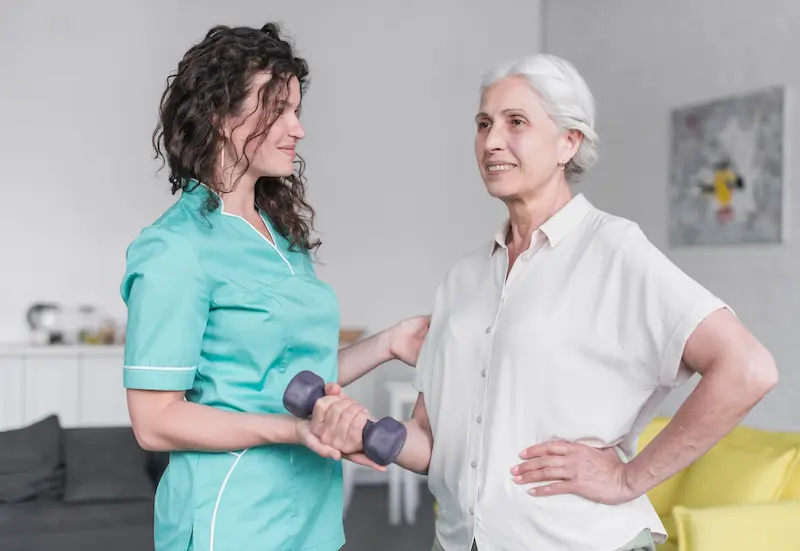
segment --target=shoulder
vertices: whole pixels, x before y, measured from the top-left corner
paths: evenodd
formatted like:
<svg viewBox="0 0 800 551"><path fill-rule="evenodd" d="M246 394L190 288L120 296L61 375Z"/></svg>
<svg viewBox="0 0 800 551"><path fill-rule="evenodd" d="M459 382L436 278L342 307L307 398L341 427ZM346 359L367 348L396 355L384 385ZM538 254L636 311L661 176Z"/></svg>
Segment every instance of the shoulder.
<svg viewBox="0 0 800 551"><path fill-rule="evenodd" d="M658 300L678 310L684 309L697 302L706 302L717 298L684 269L667 256L665 252L650 240L638 223L624 218L599 211L596 215L597 219L597 229L591 247L595 249L602 261L607 277L615 273L617 283L624 286L628 293L637 294L643 299Z"/></svg>
<svg viewBox="0 0 800 551"><path fill-rule="evenodd" d="M210 219L204 217L198 206L178 200L165 211L154 221L142 229L139 233L130 243L127 250L129 261L134 259L139 255L148 255L159 256L165 253L185 259L197 259L202 242L209 234L213 226Z"/></svg>
<svg viewBox="0 0 800 551"><path fill-rule="evenodd" d="M595 208L586 216L585 230L595 238L595 243L610 250L623 250L632 243L641 244L642 239L647 239L638 222Z"/></svg>
<svg viewBox="0 0 800 551"><path fill-rule="evenodd" d="M456 285L472 278L488 265L491 254L494 239L483 241L479 246L474 248L456 259L446 272L441 285L445 287Z"/></svg>
<svg viewBox="0 0 800 551"><path fill-rule="evenodd" d="M199 248L194 229L179 213L171 210L151 224L143 228L127 246L125 257L126 265L126 278L147 273L152 277L162 276L167 277L173 274L185 274L191 271L201 272Z"/></svg>
<svg viewBox="0 0 800 551"><path fill-rule="evenodd" d="M156 300L166 300L170 293L177 295L191 289L206 289L208 285L205 271L202 266L197 249L185 236L174 228L157 224L153 224L142 229L136 238L128 245L125 256L125 269L120 288L123 299L127 304L134 286L149 294L151 289L160 289L153 296L160 297Z"/></svg>
<svg viewBox="0 0 800 551"><path fill-rule="evenodd" d="M597 209L594 209L587 217L584 231L587 247L602 257L606 262L613 263L620 262L629 269L643 268L657 257L666 260L659 248L653 244L638 223L632 220Z"/></svg>
<svg viewBox="0 0 800 551"><path fill-rule="evenodd" d="M129 243L126 253L126 258L129 263L168 256L179 257L183 259L197 259L198 255L196 248L185 235L175 229L154 224L143 228L135 238Z"/></svg>

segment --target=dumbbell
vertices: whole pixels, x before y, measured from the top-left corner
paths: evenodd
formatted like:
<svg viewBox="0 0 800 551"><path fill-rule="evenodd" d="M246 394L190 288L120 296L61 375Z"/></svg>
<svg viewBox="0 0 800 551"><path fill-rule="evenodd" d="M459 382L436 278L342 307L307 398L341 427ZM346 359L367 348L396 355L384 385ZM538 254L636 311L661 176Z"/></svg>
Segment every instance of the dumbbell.
<svg viewBox="0 0 800 551"><path fill-rule="evenodd" d="M384 466L393 463L406 441L407 431L405 425L390 417L385 417L375 422L368 420L362 432L363 448L366 456L377 464ZM302 371L293 377L284 392L283 401L284 407L294 416L304 419L310 418L317 400L325 396L325 383L323 379L311 371Z"/></svg>

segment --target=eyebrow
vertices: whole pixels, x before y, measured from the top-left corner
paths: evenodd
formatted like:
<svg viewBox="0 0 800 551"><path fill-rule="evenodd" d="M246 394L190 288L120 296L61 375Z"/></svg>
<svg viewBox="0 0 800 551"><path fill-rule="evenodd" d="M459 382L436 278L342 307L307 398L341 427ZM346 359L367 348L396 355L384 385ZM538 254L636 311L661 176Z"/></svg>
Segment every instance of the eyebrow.
<svg viewBox="0 0 800 551"><path fill-rule="evenodd" d="M276 107L281 108L279 109L293 108L296 110L301 108L302 101L296 104L292 102L284 99L285 100L278 100Z"/></svg>
<svg viewBox="0 0 800 551"><path fill-rule="evenodd" d="M509 108L502 111L501 114L506 115L512 112L518 112L527 116L526 112L520 108ZM486 118L492 118L489 115L483 112L479 112L475 117L476 121L481 118L485 117Z"/></svg>

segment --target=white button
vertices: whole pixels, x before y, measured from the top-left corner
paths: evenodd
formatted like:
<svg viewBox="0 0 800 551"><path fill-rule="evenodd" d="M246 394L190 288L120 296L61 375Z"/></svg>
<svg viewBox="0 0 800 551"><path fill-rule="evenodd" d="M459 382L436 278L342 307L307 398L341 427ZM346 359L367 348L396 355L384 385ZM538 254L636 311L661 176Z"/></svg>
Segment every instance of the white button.
<svg viewBox="0 0 800 551"><path fill-rule="evenodd" d="M477 464L477 462L473 460L471 463L471 466L473 469L476 468Z"/></svg>
<svg viewBox="0 0 800 551"><path fill-rule="evenodd" d="M481 376L485 378L486 376L486 371L487 370L483 369L481 371Z"/></svg>
<svg viewBox="0 0 800 551"><path fill-rule="evenodd" d="M474 509L471 507L470 506L469 513L470 515L474 515Z"/></svg>
<svg viewBox="0 0 800 551"><path fill-rule="evenodd" d="M487 335L488 334L491 332L491 326L489 327L487 327L485 331Z"/></svg>
<svg viewBox="0 0 800 551"><path fill-rule="evenodd" d="M477 423L481 424L480 423L482 422L482 416L480 415L478 415L476 419Z"/></svg>

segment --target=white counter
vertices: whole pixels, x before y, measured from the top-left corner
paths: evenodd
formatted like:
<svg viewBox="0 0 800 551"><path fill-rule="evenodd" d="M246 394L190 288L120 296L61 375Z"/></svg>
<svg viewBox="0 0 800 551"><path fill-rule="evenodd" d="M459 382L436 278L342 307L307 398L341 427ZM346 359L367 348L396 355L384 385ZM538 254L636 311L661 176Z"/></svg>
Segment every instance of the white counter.
<svg viewBox="0 0 800 551"><path fill-rule="evenodd" d="M129 420L125 392L122 383L124 347L95 345L79 346L48 346L0 345L0 431L29 424L50 414L58 414L63 426L92 426L129 425Z"/></svg>

